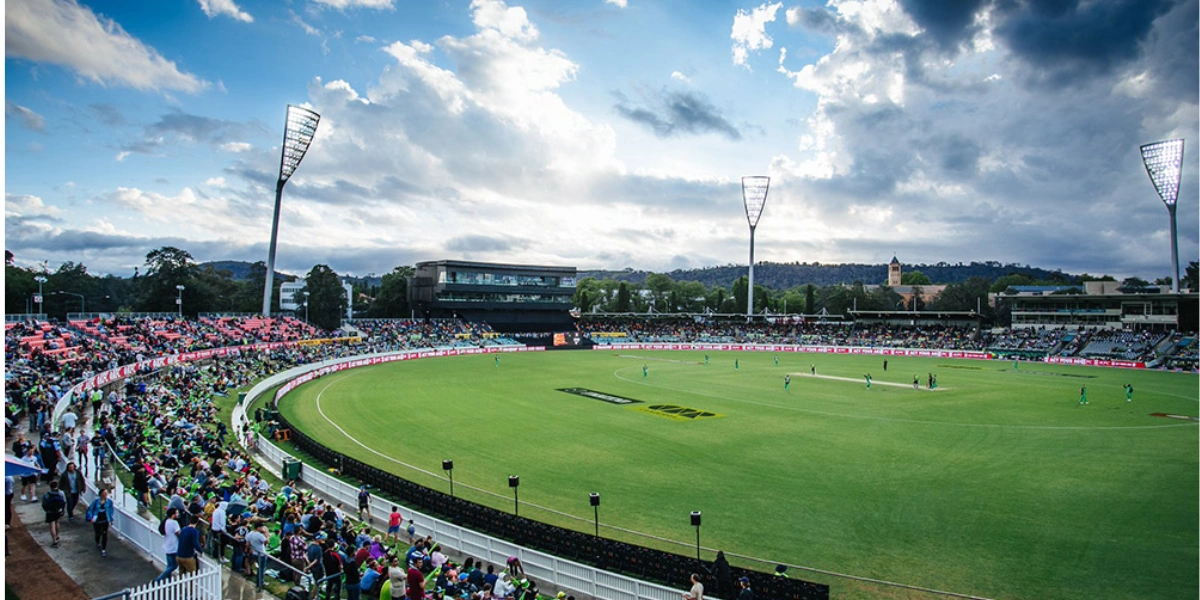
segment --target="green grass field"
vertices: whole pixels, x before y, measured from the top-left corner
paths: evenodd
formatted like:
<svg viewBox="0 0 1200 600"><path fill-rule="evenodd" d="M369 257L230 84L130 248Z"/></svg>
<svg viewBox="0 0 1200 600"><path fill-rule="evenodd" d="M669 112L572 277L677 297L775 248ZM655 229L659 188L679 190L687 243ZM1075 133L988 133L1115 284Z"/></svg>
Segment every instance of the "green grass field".
<svg viewBox="0 0 1200 600"><path fill-rule="evenodd" d="M521 515L591 532L588 492L601 492L601 534L689 554L696 543L688 512L703 510L702 546L837 572L993 598L1197 598L1200 442L1196 421L1151 416L1155 413L1198 415L1196 375L1021 363L890 357L886 374L880 357L780 354L778 367L770 353L712 353L706 367L703 352L592 351L504 355L498 368L491 355L428 359L348 371L307 384L280 404L286 417L326 445L428 486L446 491L440 460L454 458L456 495L510 510L513 504L506 476L520 474ZM835 598L918 595L795 571L795 576L830 583ZM643 401L624 406L557 391L561 388L584 388ZM650 405L672 405L719 415L692 419L645 411ZM621 533L605 525L639 531L681 542L673 547ZM925 390L929 372L938 374L939 390ZM1087 385L1089 405L1078 406L1079 386ZM575 519L536 509L526 503L570 513ZM1134 385L1134 401L1127 404L1122 385ZM921 379L921 390L911 388L914 373ZM862 376L874 376L869 391Z"/></svg>

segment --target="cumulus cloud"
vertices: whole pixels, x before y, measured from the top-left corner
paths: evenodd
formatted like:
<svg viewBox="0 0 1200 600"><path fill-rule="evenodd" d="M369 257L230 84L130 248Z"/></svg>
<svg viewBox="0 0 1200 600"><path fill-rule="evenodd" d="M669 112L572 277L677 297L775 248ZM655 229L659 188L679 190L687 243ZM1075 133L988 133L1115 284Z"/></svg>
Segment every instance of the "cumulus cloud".
<svg viewBox="0 0 1200 600"><path fill-rule="evenodd" d="M750 51L768 49L773 46L773 39L765 32L766 24L775 21L778 10L782 7L782 3L768 4L764 3L748 12L742 9L738 10L735 16L730 36L733 41L732 48L733 64L749 68L747 62Z"/></svg>
<svg viewBox="0 0 1200 600"><path fill-rule="evenodd" d="M227 152L237 153L250 151L253 147L250 143L242 142L228 142L220 145L220 149Z"/></svg>
<svg viewBox="0 0 1200 600"><path fill-rule="evenodd" d="M252 16L240 9L233 0L197 0L202 10L210 19L216 16L222 15L227 16L239 21L251 24L254 20Z"/></svg>
<svg viewBox="0 0 1200 600"><path fill-rule="evenodd" d="M6 4L6 57L55 64L71 69L81 77L102 85L122 85L141 90L163 91L174 90L196 93L201 91L209 84L192 74L181 71L174 62L163 58L157 51L131 36L116 22L98 15L73 0L30 0Z"/></svg>
<svg viewBox="0 0 1200 600"><path fill-rule="evenodd" d="M44 127L44 118L39 114L26 107L20 105L11 100L6 100L6 118L10 117L19 121L21 125L31 130L39 132L43 131Z"/></svg>
<svg viewBox="0 0 1200 600"><path fill-rule="evenodd" d="M627 8L628 4L628 0L604 0L605 4L608 4L622 9Z"/></svg>

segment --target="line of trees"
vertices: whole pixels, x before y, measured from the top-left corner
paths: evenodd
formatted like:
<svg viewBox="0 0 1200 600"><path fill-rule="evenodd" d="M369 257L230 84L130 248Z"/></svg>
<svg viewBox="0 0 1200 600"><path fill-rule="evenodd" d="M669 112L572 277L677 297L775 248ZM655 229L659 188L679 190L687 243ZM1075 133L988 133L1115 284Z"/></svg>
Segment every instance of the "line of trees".
<svg viewBox="0 0 1200 600"><path fill-rule="evenodd" d="M178 312L179 286L183 286L183 315L192 317L202 312L259 313L266 271L264 262L253 263L244 277L235 279L231 271L197 263L188 251L168 246L151 251L131 278L91 275L83 263L65 262L56 269L16 267L11 253L6 251L5 291L6 313L37 313L38 275L44 276L42 313L63 320L68 312ZM980 276L949 285L928 305L916 298L909 302L887 285L868 288L858 281L848 285L801 285L782 290L755 285L755 313L768 311L779 314L842 314L853 308L870 311L909 310L969 311L982 304L985 319L1002 326L1008 323L1007 306L988 307L987 296L1015 285L1061 285L1059 281L1039 281L1024 273L1014 273L991 280ZM578 281L573 301L582 312L745 313L749 282L744 275L727 287L692 281L677 281L662 273L649 273L641 284L609 278L586 277ZM412 315L407 299L407 278L413 274L412 266L397 266L374 284L366 278L351 278L354 314L375 318L400 318ZM317 264L303 277L306 287L297 314L328 330L336 329L348 306L340 275L326 264ZM916 270L903 274L902 284L918 286L934 285L928 276ZM1188 265L1182 287L1197 290L1198 264L1194 261ZM279 311L279 285L297 277L277 273L272 311ZM1150 283L1137 278L1128 278L1121 287L1137 289ZM1114 279L1084 274L1079 281ZM1159 278L1154 285L1170 284L1170 278ZM1061 293L1082 293L1081 286Z"/></svg>

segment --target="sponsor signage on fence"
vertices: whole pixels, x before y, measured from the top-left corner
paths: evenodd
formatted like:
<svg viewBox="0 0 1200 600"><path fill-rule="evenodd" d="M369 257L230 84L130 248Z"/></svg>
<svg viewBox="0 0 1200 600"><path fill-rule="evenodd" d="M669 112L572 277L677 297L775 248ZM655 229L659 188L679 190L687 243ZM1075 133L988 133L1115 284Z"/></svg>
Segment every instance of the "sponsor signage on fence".
<svg viewBox="0 0 1200 600"><path fill-rule="evenodd" d="M979 351L922 349L852 347L785 345L753 344L663 343L616 343L593 346L595 350L681 350L786 352L839 354L893 356L924 357L987 360L993 357L988 353Z"/></svg>

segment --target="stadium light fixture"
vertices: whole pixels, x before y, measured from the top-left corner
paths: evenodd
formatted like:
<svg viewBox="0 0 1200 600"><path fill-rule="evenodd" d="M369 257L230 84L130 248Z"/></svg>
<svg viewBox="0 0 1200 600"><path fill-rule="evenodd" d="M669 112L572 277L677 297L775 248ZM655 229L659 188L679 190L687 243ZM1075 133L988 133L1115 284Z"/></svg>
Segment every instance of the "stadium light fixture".
<svg viewBox="0 0 1200 600"><path fill-rule="evenodd" d="M754 233L766 203L770 179L766 176L746 176L741 179L745 210L750 230L750 249L748 283L747 322L751 320L753 316L754 280Z"/></svg>
<svg viewBox="0 0 1200 600"><path fill-rule="evenodd" d="M442 467L444 471L446 471L449 478L450 486L450 494L452 498L454 497L453 482L453 460L449 459L442 460Z"/></svg>
<svg viewBox="0 0 1200 600"><path fill-rule="evenodd" d="M38 275L33 278L38 284L38 293L35 299L38 306L38 315L44 314L44 307L43 284L48 281L46 277L42 275Z"/></svg>
<svg viewBox="0 0 1200 600"><path fill-rule="evenodd" d="M1179 293L1179 267L1177 241L1176 208L1182 170L1184 145L1184 139L1172 139L1141 145L1140 150L1145 168L1158 194L1169 211L1173 277L1172 282L1172 293Z"/></svg>
<svg viewBox="0 0 1200 600"><path fill-rule="evenodd" d="M600 493L591 493L589 496L589 501L594 510L595 537L599 538L598 519L598 507L600 504Z"/></svg>
<svg viewBox="0 0 1200 600"><path fill-rule="evenodd" d="M179 316L182 320L182 294L186 287L182 285L177 285L176 288L178 292L177 303Z"/></svg>
<svg viewBox="0 0 1200 600"><path fill-rule="evenodd" d="M514 515L519 517L519 501L518 496L519 476L515 475L510 475L508 479L509 487L513 489L514 497Z"/></svg>
<svg viewBox="0 0 1200 600"><path fill-rule="evenodd" d="M271 301L273 290L273 280L282 193L284 187L304 157L312 142L320 117L318 113L302 107L287 105L287 111L279 177L277 183L266 276L262 312L263 316L270 316Z"/></svg>

